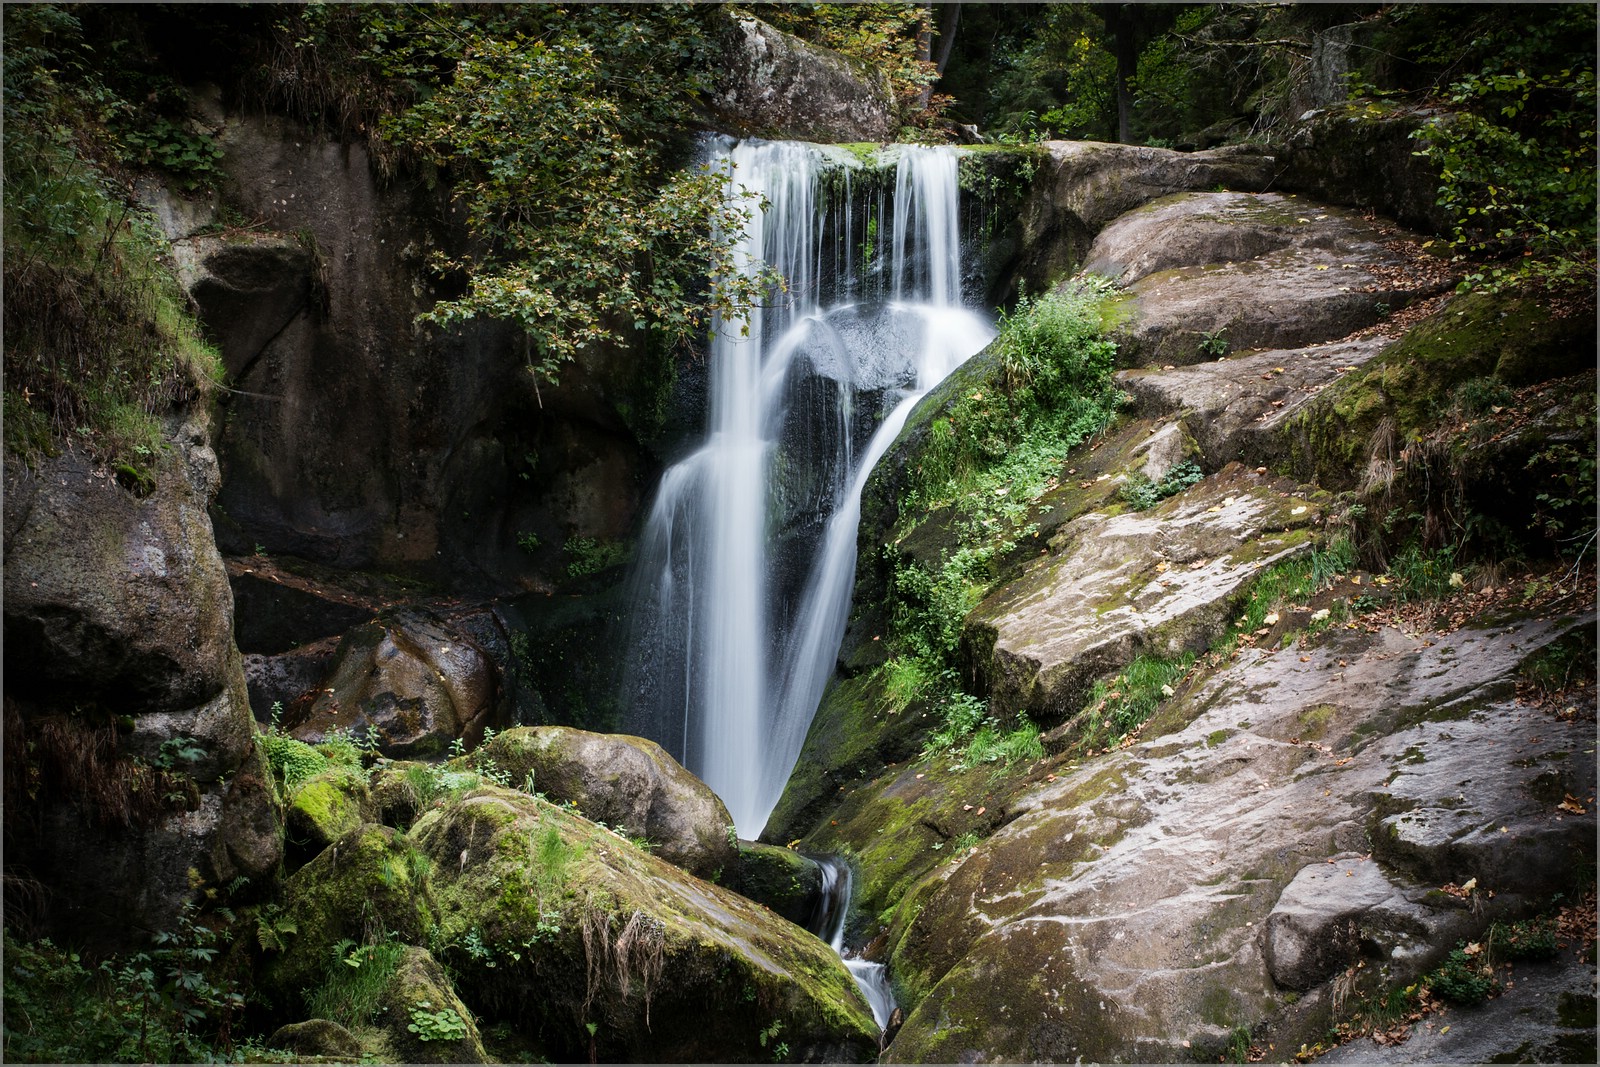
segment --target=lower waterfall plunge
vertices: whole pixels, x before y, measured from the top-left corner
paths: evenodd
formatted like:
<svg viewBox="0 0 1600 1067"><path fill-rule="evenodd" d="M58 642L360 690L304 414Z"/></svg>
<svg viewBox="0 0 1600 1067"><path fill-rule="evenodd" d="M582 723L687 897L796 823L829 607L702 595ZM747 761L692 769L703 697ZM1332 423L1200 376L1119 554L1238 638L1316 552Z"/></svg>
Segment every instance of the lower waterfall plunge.
<svg viewBox="0 0 1600 1067"><path fill-rule="evenodd" d="M995 336L990 319L961 305L956 150L900 147L892 193L884 181L856 190L852 166L812 145L746 142L718 147L714 164L730 174L729 193L755 209L738 242L735 261L748 272L765 263L785 279L786 289L738 320L715 323L710 352L708 429L700 446L665 472L641 539L633 574L633 632L624 686L629 729L660 742L723 798L742 838L756 839L782 794L835 663L849 613L862 489L918 399ZM817 931L840 948L847 897L835 903L835 928ZM848 871L829 860L828 877L848 894Z"/></svg>

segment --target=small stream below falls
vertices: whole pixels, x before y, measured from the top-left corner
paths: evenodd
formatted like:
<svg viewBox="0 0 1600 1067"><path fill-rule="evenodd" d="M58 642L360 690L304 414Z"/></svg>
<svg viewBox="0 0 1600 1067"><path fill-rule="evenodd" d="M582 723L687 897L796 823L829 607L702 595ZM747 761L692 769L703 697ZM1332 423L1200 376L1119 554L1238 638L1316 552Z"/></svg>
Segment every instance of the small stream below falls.
<svg viewBox="0 0 1600 1067"><path fill-rule="evenodd" d="M706 431L703 440L664 473L636 553L630 596L633 625L624 680L625 729L660 742L723 799L742 837L756 840L780 798L834 668L849 613L862 490L918 400L995 336L991 319L962 302L956 149L896 146L894 169L864 169L846 153L797 143L720 140L711 163L729 177L728 195L751 209L734 258L746 272L766 263L786 284L742 318L716 321L710 343ZM851 958L842 941L852 882L847 865L824 860L826 915L815 931L841 952L883 1027L894 1007L882 967Z"/></svg>

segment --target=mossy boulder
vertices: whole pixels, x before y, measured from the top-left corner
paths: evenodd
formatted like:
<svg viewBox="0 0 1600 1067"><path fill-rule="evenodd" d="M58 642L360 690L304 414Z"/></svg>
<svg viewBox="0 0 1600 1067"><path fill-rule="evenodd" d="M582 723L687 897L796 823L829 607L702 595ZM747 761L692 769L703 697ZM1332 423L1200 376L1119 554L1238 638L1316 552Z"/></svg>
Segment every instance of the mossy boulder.
<svg viewBox="0 0 1600 1067"><path fill-rule="evenodd" d="M286 880L281 906L296 928L281 954L270 955L261 971L261 984L265 992L284 1006L297 1002L301 993L319 985L327 968L337 964L333 950L340 941L364 942L371 936L390 936L411 944L424 944L439 921L429 881L430 861L407 838L390 828L366 823L336 840Z"/></svg>
<svg viewBox="0 0 1600 1067"><path fill-rule="evenodd" d="M433 861L435 885L441 904L440 942L459 991L483 1018L512 1028L556 1059L742 1061L772 1058L778 1041L792 1059L867 1060L875 1056L877 1028L842 962L820 941L741 896L698 879L575 813L520 792L487 786L419 819L410 836Z"/></svg>
<svg viewBox="0 0 1600 1067"><path fill-rule="evenodd" d="M316 1057L339 1061L358 1061L363 1052L360 1040L345 1027L334 1021L325 1019L311 1019L281 1026L266 1041L267 1048L288 1050L306 1058Z"/></svg>
<svg viewBox="0 0 1600 1067"><path fill-rule="evenodd" d="M557 801L571 801L585 817L647 841L658 856L706 879L735 865L737 855L733 822L721 800L658 745L644 738L594 733L564 726L518 728L501 733L465 764L488 757L517 784L531 774L535 790Z"/></svg>
<svg viewBox="0 0 1600 1067"><path fill-rule="evenodd" d="M1391 460L1449 416L1457 403L1457 390L1477 380L1514 388L1594 369L1595 321L1591 314L1552 315L1546 306L1530 295L1474 292L1450 300L1356 373L1346 376L1320 394L1281 428L1295 472L1332 489L1352 488L1365 477L1373 455Z"/></svg>
<svg viewBox="0 0 1600 1067"><path fill-rule="evenodd" d="M365 774L352 767L335 765L293 788L286 814L286 827L293 850L303 857L309 858L362 825L375 820L376 812Z"/></svg>
<svg viewBox="0 0 1600 1067"><path fill-rule="evenodd" d="M388 1051L398 1063L489 1063L474 1016L456 994L445 971L426 949L408 946L381 997L376 1024L386 1032Z"/></svg>
<svg viewBox="0 0 1600 1067"><path fill-rule="evenodd" d="M722 881L727 887L763 905L793 924L809 927L820 903L822 882L821 868L815 861L790 848L740 840L737 859Z"/></svg>

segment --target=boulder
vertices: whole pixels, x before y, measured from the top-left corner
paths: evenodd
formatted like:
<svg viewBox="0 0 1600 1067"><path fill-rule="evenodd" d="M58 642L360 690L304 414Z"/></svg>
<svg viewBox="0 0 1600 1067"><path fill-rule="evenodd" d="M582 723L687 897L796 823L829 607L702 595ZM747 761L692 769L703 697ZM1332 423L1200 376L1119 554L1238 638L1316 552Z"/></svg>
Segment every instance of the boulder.
<svg viewBox="0 0 1600 1067"><path fill-rule="evenodd" d="M231 685L239 666L231 639L232 598L206 510L216 479L215 457L205 443L206 425L199 421L180 430L180 448L156 460L153 488L144 496L120 486L115 472L99 467L75 449L41 461L33 471L17 460L6 463L5 648L9 661L30 667L8 677L8 693L63 702L106 702L143 713L187 711L215 699ZM225 717L217 723L226 732L212 740L235 766L249 742L248 722ZM189 450L203 470L200 479L191 478L179 450Z"/></svg>
<svg viewBox="0 0 1600 1067"><path fill-rule="evenodd" d="M586 818L647 841L658 856L708 880L730 872L739 859L732 819L720 799L657 744L644 738L602 734L556 726L513 729L500 734L467 761L489 758L517 784L531 774L534 789L556 801L571 801Z"/></svg>
<svg viewBox="0 0 1600 1067"><path fill-rule="evenodd" d="M499 705L496 670L476 646L438 618L419 611L400 609L344 634L324 686L309 701L290 708L284 720L285 733L315 745L337 729L363 738L369 729L376 729L379 750L389 757L442 756L457 737L471 741L496 720Z"/></svg>
<svg viewBox="0 0 1600 1067"><path fill-rule="evenodd" d="M1327 981L1365 957L1396 960L1419 955L1436 956L1440 945L1447 945L1473 931L1473 919L1466 909L1439 908L1440 892L1434 887L1414 883L1365 857L1345 857L1303 867L1284 890L1266 920L1263 937L1264 963L1274 982L1281 988L1303 992Z"/></svg>
<svg viewBox="0 0 1600 1067"><path fill-rule="evenodd" d="M698 879L562 808L520 792L490 787L472 791L448 807L423 814L409 835L430 858L442 923L437 942L449 946L442 959L456 977L456 989L480 1016L532 1038L555 1060L734 1062L759 1058L860 1062L876 1056L877 1028L843 964L826 945L743 897Z"/></svg>
<svg viewBox="0 0 1600 1067"><path fill-rule="evenodd" d="M1235 350L1296 347L1335 339L1378 323L1387 312L1448 288L1449 272L1420 252L1418 242L1395 227L1366 221L1349 212L1274 194L1209 192L1180 194L1158 200L1121 217L1101 231L1087 255L1082 270L1112 278L1127 287L1119 311L1124 320L1113 330L1123 365L1197 363Z"/></svg>
<svg viewBox="0 0 1600 1067"><path fill-rule="evenodd" d="M431 862L406 838L391 828L365 823L328 846L286 880L282 898L283 913L293 921L297 932L287 940L283 952L270 955L259 968L259 985L266 999L283 1007L299 1004L303 993L320 985L328 968L339 964L333 950L340 941L363 943L375 934L413 944L425 944L440 919L429 881Z"/></svg>
<svg viewBox="0 0 1600 1067"><path fill-rule="evenodd" d="M290 842L302 856L309 858L374 818L375 810L365 776L345 766L337 766L322 772L295 787L289 801L286 817L286 827Z"/></svg>
<svg viewBox="0 0 1600 1067"><path fill-rule="evenodd" d="M1595 622L1592 614L1562 621L1516 618L1423 636L1388 628L1334 630L1294 652L1253 649L1188 684L1152 718L1140 744L1031 782L1011 806L1010 820L965 857L934 870L896 909L891 966L909 1015L884 1058L890 1062L1083 1059L1166 1062L1223 1055L1238 1027L1287 1049L1326 1034L1335 996L1368 996L1409 983L1438 964L1460 936L1475 936L1498 917L1514 916L1559 884L1570 890L1594 855L1593 814L1563 810L1539 778L1593 783L1593 727L1517 701L1514 682L1523 657ZM1393 813L1457 807L1471 813L1425 861L1406 848L1372 851ZM1475 898L1443 892L1477 878Z"/></svg>
<svg viewBox="0 0 1600 1067"><path fill-rule="evenodd" d="M388 1050L397 1063L463 1063L478 1064L490 1062L473 1015L458 997L445 970L426 949L408 945L392 978L380 997L378 1024L386 1033Z"/></svg>
<svg viewBox="0 0 1600 1067"><path fill-rule="evenodd" d="M736 863L723 879L729 888L762 905L796 925L808 927L821 902L822 884L821 868L816 861L790 848L740 840L738 844Z"/></svg>
<svg viewBox="0 0 1600 1067"><path fill-rule="evenodd" d="M1455 221L1447 210L1438 205L1439 170L1437 164L1416 154L1419 145L1414 135L1425 123L1449 121L1449 113L1364 99L1329 104L1308 110L1286 129L1271 149L1281 165L1275 187L1326 202L1368 211L1378 211L1424 233L1450 234Z"/></svg>
<svg viewBox="0 0 1600 1067"><path fill-rule="evenodd" d="M336 1022L325 1019L312 1019L279 1027L267 1040L266 1047L274 1049L285 1049L307 1057L326 1057L343 1061L358 1061L363 1051L360 1041L348 1030Z"/></svg>
<svg viewBox="0 0 1600 1067"><path fill-rule="evenodd" d="M172 422L166 448L126 485L71 447L30 467L8 454L5 466L5 653L15 668L6 675L6 779L27 789L8 803L7 868L26 872L44 888L37 927L54 934L116 947L134 946L156 932L174 930L180 913L204 889L264 879L281 857L277 808L257 751L240 657L231 640L232 599L205 509L219 478L203 415Z"/></svg>
<svg viewBox="0 0 1600 1067"><path fill-rule="evenodd" d="M243 377L273 339L301 314L312 311L320 280L315 249L302 240L274 234L235 232L227 236L195 235L172 245L180 280L189 291L220 352L231 377Z"/></svg>
<svg viewBox="0 0 1600 1067"><path fill-rule="evenodd" d="M1050 554L1036 558L1017 580L1000 588L968 615L963 638L964 655L988 692L992 712L1004 716L1025 710L1038 724L1060 723L1079 710L1094 678L1114 671L1144 651L1170 656L1202 650L1227 626L1258 570L1310 548L1311 527L1319 520L1323 509L1307 488L1232 465L1187 492L1143 512L1090 513L1061 528L1050 543Z"/></svg>
<svg viewBox="0 0 1600 1067"><path fill-rule="evenodd" d="M721 76L707 99L714 123L723 130L743 136L823 142L890 141L898 128L893 98L887 78L881 71L871 71L826 48L809 44L748 15L731 15L723 34L724 61Z"/></svg>

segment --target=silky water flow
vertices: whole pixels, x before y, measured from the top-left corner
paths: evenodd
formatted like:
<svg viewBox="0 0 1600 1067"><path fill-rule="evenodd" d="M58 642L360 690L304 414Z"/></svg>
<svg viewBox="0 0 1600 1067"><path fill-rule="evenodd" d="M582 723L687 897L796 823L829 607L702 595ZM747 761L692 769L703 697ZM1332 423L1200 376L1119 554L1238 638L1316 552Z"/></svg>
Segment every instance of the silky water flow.
<svg viewBox="0 0 1600 1067"><path fill-rule="evenodd" d="M665 472L636 555L632 596L633 633L624 685L630 728L661 743L723 798L742 838L756 839L783 792L836 661L849 613L862 489L918 399L995 336L990 319L962 305L956 151L902 146L892 184L856 180L851 165L806 144L754 141L717 144L713 164L728 175L728 193L752 210L734 253L740 269L751 273L764 263L784 278L784 288L741 318L715 322L709 355L708 428L701 445ZM880 966L849 958L842 941L851 885L846 865L824 860L825 902L813 930L842 953L883 1027L893 1007Z"/></svg>

